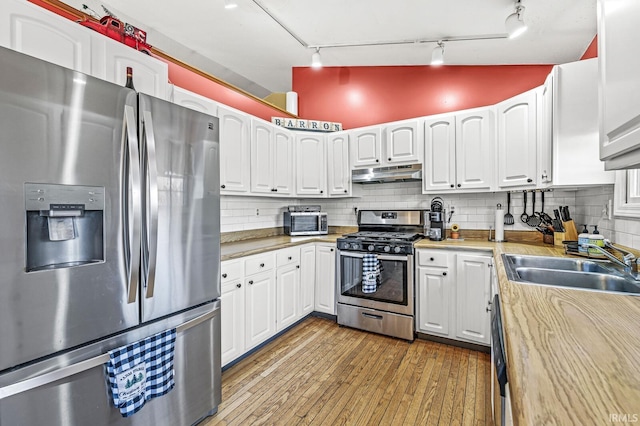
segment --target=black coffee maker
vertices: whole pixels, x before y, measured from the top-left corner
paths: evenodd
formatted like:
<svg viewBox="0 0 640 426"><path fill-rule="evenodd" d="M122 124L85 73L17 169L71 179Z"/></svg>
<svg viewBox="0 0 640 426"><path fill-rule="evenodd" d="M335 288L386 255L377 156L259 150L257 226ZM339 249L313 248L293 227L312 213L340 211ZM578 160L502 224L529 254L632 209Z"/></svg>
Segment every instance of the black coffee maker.
<svg viewBox="0 0 640 426"><path fill-rule="evenodd" d="M435 241L439 241L444 240L446 234L445 229L445 210L443 206L443 201L441 197L436 197L431 201L431 205L429 215L430 226L429 233L429 239Z"/></svg>

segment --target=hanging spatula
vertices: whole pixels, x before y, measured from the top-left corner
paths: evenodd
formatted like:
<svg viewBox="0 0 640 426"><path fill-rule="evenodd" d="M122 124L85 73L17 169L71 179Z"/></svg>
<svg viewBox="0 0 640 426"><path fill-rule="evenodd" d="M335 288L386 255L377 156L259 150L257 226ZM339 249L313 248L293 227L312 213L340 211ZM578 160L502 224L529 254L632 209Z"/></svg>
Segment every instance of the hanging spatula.
<svg viewBox="0 0 640 426"><path fill-rule="evenodd" d="M504 217L504 224L507 225L513 225L514 223L514 218L510 211L511 197L510 192L507 192L507 212Z"/></svg>

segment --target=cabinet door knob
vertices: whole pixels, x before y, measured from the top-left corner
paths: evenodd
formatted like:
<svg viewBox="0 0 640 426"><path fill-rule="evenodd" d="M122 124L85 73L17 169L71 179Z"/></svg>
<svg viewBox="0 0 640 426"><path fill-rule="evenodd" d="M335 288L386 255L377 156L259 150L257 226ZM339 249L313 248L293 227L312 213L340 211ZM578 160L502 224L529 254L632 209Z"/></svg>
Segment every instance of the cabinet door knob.
<svg viewBox="0 0 640 426"><path fill-rule="evenodd" d="M265 266L264 262L263 264L262 262L260 265L261 268Z"/></svg>
<svg viewBox="0 0 640 426"><path fill-rule="evenodd" d="M388 161L391 161L393 159L389 158L388 157Z"/></svg>
<svg viewBox="0 0 640 426"><path fill-rule="evenodd" d="M301 266L297 265L297 269L301 268L299 267Z"/></svg>
<svg viewBox="0 0 640 426"><path fill-rule="evenodd" d="M253 285L254 281L252 280L250 280L249 283L251 285Z"/></svg>
<svg viewBox="0 0 640 426"><path fill-rule="evenodd" d="M376 161L377 164L379 161L379 159L374 160Z"/></svg>
<svg viewBox="0 0 640 426"><path fill-rule="evenodd" d="M447 275L447 272L443 272L442 275L445 276Z"/></svg>
<svg viewBox="0 0 640 426"><path fill-rule="evenodd" d="M332 248L329 250L332 252L335 250Z"/></svg>
<svg viewBox="0 0 640 426"><path fill-rule="evenodd" d="M348 193L348 190L346 189L345 188L344 193Z"/></svg>
<svg viewBox="0 0 640 426"><path fill-rule="evenodd" d="M223 273L222 276L222 278L227 278L227 274L225 273Z"/></svg>
<svg viewBox="0 0 640 426"><path fill-rule="evenodd" d="M290 256L289 255L288 260L292 260L292 257Z"/></svg>
<svg viewBox="0 0 640 426"><path fill-rule="evenodd" d="M434 261L435 260L434 257L430 257L430 261Z"/></svg>
<svg viewBox="0 0 640 426"><path fill-rule="evenodd" d="M461 187L461 184L457 184L457 187Z"/></svg>
<svg viewBox="0 0 640 426"><path fill-rule="evenodd" d="M486 312L491 312L491 307L487 307L486 310Z"/></svg>
<svg viewBox="0 0 640 426"><path fill-rule="evenodd" d="M276 192L279 190L276 188L274 188L273 191Z"/></svg>
<svg viewBox="0 0 640 426"><path fill-rule="evenodd" d="M541 175L541 179L545 180L549 177L548 176L545 171L545 174Z"/></svg>
<svg viewBox="0 0 640 426"><path fill-rule="evenodd" d="M532 183L533 181L533 179L529 178L527 180L528 183Z"/></svg>
<svg viewBox="0 0 640 426"><path fill-rule="evenodd" d="M453 188L456 186L453 184L451 184L450 187Z"/></svg>
<svg viewBox="0 0 640 426"><path fill-rule="evenodd" d="M238 288L241 288L242 285L239 283L235 286Z"/></svg>
<svg viewBox="0 0 640 426"><path fill-rule="evenodd" d="M320 194L323 194L324 191L322 190L320 190Z"/></svg>
<svg viewBox="0 0 640 426"><path fill-rule="evenodd" d="M224 189L226 188L226 185L222 184L224 185L221 185L221 188Z"/></svg>

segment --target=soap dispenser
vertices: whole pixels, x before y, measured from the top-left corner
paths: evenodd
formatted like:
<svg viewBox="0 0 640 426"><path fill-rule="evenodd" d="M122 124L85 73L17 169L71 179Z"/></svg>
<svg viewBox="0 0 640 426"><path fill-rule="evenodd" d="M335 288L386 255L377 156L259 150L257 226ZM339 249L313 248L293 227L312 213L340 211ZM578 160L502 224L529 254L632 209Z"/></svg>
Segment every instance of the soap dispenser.
<svg viewBox="0 0 640 426"><path fill-rule="evenodd" d="M595 245L604 248L605 245L604 240L604 236L600 235L596 225L594 225L594 228L593 233L589 235L589 244ZM597 249L593 248L589 248L589 253L594 254L601 254Z"/></svg>
<svg viewBox="0 0 640 426"><path fill-rule="evenodd" d="M583 248L583 244L588 244L590 240L589 237L590 235L586 224L583 224L583 229L579 235L578 236L578 248L579 252L587 253L587 248Z"/></svg>

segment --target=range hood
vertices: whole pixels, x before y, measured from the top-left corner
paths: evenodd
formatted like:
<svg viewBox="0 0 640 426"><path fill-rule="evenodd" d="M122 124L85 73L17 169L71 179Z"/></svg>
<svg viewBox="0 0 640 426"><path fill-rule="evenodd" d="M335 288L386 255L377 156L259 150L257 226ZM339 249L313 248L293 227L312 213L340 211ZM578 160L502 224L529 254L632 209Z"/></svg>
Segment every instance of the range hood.
<svg viewBox="0 0 640 426"><path fill-rule="evenodd" d="M397 182L422 181L422 164L412 164L414 165L409 165L361 169L352 171L352 183L366 184L381 183Z"/></svg>

